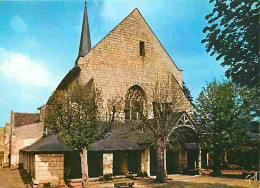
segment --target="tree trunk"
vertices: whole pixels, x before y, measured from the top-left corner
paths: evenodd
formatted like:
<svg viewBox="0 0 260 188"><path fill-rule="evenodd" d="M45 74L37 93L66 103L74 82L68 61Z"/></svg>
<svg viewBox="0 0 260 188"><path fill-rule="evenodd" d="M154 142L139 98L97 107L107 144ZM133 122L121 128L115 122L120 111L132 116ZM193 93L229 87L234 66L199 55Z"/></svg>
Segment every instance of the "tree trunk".
<svg viewBox="0 0 260 188"><path fill-rule="evenodd" d="M156 173L156 181L161 182L161 183L165 182L165 174L164 161L165 145L164 138L159 138L157 139L156 148L156 160L157 164Z"/></svg>
<svg viewBox="0 0 260 188"><path fill-rule="evenodd" d="M213 161L214 159L213 174L214 176L218 176L221 175L221 153L220 149L216 148L215 147L214 152Z"/></svg>
<svg viewBox="0 0 260 188"><path fill-rule="evenodd" d="M87 185L88 185L89 181L88 170L87 153L87 149L86 148L82 148L82 151L80 152L81 162L82 179L82 183L83 187Z"/></svg>
<svg viewBox="0 0 260 188"><path fill-rule="evenodd" d="M202 155L201 157L202 152L201 149L201 145L199 142L199 149L198 162L198 167L199 175L202 175L202 157L201 159Z"/></svg>

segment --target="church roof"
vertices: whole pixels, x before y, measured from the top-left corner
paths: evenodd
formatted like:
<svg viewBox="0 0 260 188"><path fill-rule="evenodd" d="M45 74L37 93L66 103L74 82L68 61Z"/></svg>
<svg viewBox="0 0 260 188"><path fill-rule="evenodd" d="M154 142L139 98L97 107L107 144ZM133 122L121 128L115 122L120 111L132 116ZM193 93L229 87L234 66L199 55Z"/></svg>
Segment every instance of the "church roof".
<svg viewBox="0 0 260 188"><path fill-rule="evenodd" d="M78 57L82 57L86 55L91 49L91 41L89 27L88 19L87 8L87 4L85 1L85 5L84 12L83 21L81 35L79 51Z"/></svg>
<svg viewBox="0 0 260 188"><path fill-rule="evenodd" d="M74 66L67 74L62 80L56 89L56 90L59 89L63 89L65 88L73 81L78 77L81 70L80 67L76 66Z"/></svg>

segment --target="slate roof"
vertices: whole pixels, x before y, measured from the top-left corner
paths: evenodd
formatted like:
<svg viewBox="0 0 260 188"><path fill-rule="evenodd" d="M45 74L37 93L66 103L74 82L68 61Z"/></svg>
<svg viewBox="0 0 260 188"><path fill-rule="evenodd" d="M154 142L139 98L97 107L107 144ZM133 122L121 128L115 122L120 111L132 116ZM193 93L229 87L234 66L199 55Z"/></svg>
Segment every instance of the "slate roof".
<svg viewBox="0 0 260 188"><path fill-rule="evenodd" d="M26 147L22 149L21 150L21 151L30 152L58 152L73 151L73 149L64 145L58 140L56 135L49 135L45 137L43 137L31 145Z"/></svg>
<svg viewBox="0 0 260 188"><path fill-rule="evenodd" d="M120 126L111 131L106 135L104 139L100 140L93 144L88 148L88 151L116 151L125 150L123 151L130 150L141 151L145 149L146 148L148 143L143 143L139 142L135 132L129 130L127 124L122 125L124 126ZM58 140L56 135L50 135L45 137L44 137L39 140L30 146L27 147L22 149L21 151L32 152L56 152L73 151L73 149L69 147L65 146ZM174 114L174 120L177 122L184 112L182 112ZM186 145L187 149L191 148L192 149L196 149L195 143L191 143L191 144Z"/></svg>
<svg viewBox="0 0 260 188"><path fill-rule="evenodd" d="M126 133L126 131L121 127L108 133L106 137L103 139L98 141L89 147L88 151L113 151L118 150L116 151L125 150L138 150L140 151L145 149L145 144L141 143L138 143L137 139L134 132Z"/></svg>
<svg viewBox="0 0 260 188"><path fill-rule="evenodd" d="M92 145L93 146L89 147L88 151L113 151L118 150L116 151L123 150L140 150L140 151L144 149L144 145L142 144L138 144L135 137L133 133L128 134L124 134L124 135L120 134L121 130L122 129L118 130L114 130L108 133L106 137L104 139L100 140ZM73 151L73 149L62 144L58 139L56 135L50 135L40 139L33 144L29 146L22 149L21 150L21 151L30 152L58 152Z"/></svg>
<svg viewBox="0 0 260 188"><path fill-rule="evenodd" d="M18 127L26 125L40 122L40 114L38 113L21 113L15 112L14 115L14 127Z"/></svg>

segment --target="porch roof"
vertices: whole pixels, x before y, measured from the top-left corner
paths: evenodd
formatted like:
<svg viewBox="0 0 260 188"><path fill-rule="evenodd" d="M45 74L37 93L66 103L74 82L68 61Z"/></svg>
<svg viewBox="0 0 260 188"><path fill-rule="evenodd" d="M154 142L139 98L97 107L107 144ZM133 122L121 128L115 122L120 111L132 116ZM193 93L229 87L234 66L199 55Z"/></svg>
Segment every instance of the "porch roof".
<svg viewBox="0 0 260 188"><path fill-rule="evenodd" d="M141 151L145 149L149 143L144 143L139 141L135 131L130 131L127 125L132 122L127 122L124 126L120 126L109 132L104 138L89 146L88 151L115 151L132 150ZM43 137L30 146L21 149L21 151L30 152L60 152L73 151L73 149L62 144L58 139L56 135L47 135L49 136ZM175 125L176 124L175 128L182 127L182 126L189 127L195 130L195 128L192 122L186 113L187 112L180 112L174 114ZM191 146L193 148L197 146ZM188 147L190 146L185 146Z"/></svg>
<svg viewBox="0 0 260 188"><path fill-rule="evenodd" d="M100 140L93 144L89 147L88 151L113 151L132 150L137 150L141 151L145 148L144 144L141 144L137 143L136 138L133 133L123 134L121 129L116 129L118 130L113 130L107 134L107 135L104 139ZM30 152L60 152L73 151L73 149L67 146L66 146L58 140L57 135L50 135L43 137L31 145L24 148L19 151Z"/></svg>
<svg viewBox="0 0 260 188"><path fill-rule="evenodd" d="M58 152L73 151L73 149L69 147L68 147L63 144L58 140L56 135L48 135L48 136L40 138L40 139L31 145L26 147L22 149L21 150L21 151L30 152Z"/></svg>
<svg viewBox="0 0 260 188"><path fill-rule="evenodd" d="M113 130L107 134L107 135L104 139L100 140L93 144L89 147L89 151L113 151L118 150L116 151L129 150L137 150L141 151L142 150L146 147L144 143L138 143L136 136L134 132L126 133L126 131L121 129L123 129L124 128L120 128Z"/></svg>

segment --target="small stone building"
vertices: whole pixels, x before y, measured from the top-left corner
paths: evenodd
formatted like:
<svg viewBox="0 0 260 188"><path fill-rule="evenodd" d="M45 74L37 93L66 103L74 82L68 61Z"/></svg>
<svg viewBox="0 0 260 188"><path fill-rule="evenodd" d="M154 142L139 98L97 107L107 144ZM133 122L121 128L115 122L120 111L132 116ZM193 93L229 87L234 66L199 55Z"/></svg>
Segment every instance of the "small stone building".
<svg viewBox="0 0 260 188"><path fill-rule="evenodd" d="M66 152L70 152L74 151L71 148L67 147L60 143L55 135L49 135L37 141L31 145L24 148L20 150L20 163L23 164L24 169L29 173L32 178L34 184L39 184L43 183L54 182L58 183L63 182L64 176L64 156Z"/></svg>
<svg viewBox="0 0 260 188"><path fill-rule="evenodd" d="M145 97L147 102L151 102L153 94L149 88L152 88L157 81L162 82L170 79L184 98L176 113L176 121L175 123L177 127L185 127L195 132L195 128L190 117L193 112L193 106L183 92L183 71L178 68L151 29L137 8L135 9L111 31L95 46L91 49L91 43L87 11L87 7L85 6L80 44L79 53L74 66L63 79L56 90L66 89L71 82L76 81L86 84L93 81L96 87L100 89L105 103L116 96L125 98L125 106L124 113L125 121L133 121L138 120L139 116L137 112L133 110L132 104L133 99L131 93L138 93L140 97ZM78 153L70 148L62 145L55 135L42 136L43 132L43 124L44 114L46 106L40 108L40 121L16 127L15 117L12 125L13 129L11 145L11 164L16 165L19 157L19 161L30 174L35 182L40 183L44 183L56 181L61 181L65 178L81 178L80 161ZM155 150L146 143L142 143L137 140L134 133L123 137L117 134L123 130L114 129L107 135L105 139L99 141L92 145L88 150L89 173L91 177L96 177L108 174L117 175L125 175L129 173L145 173L149 176L155 174ZM176 151L171 151L170 149L166 151L165 166L171 173L190 168L194 169L198 167L198 161L200 154L196 138L188 142ZM33 139L23 132L35 131Z"/></svg>
<svg viewBox="0 0 260 188"><path fill-rule="evenodd" d="M11 118L10 122L12 123L8 123L7 122L6 127L2 128L3 132L1 132L2 134L1 138L3 142L3 156L2 165L5 166L9 166L13 168L18 168L19 160L19 150L34 143L36 141L40 139L43 135L44 126L42 121L40 119L40 114L36 113L25 113L15 112L11 111Z"/></svg>

